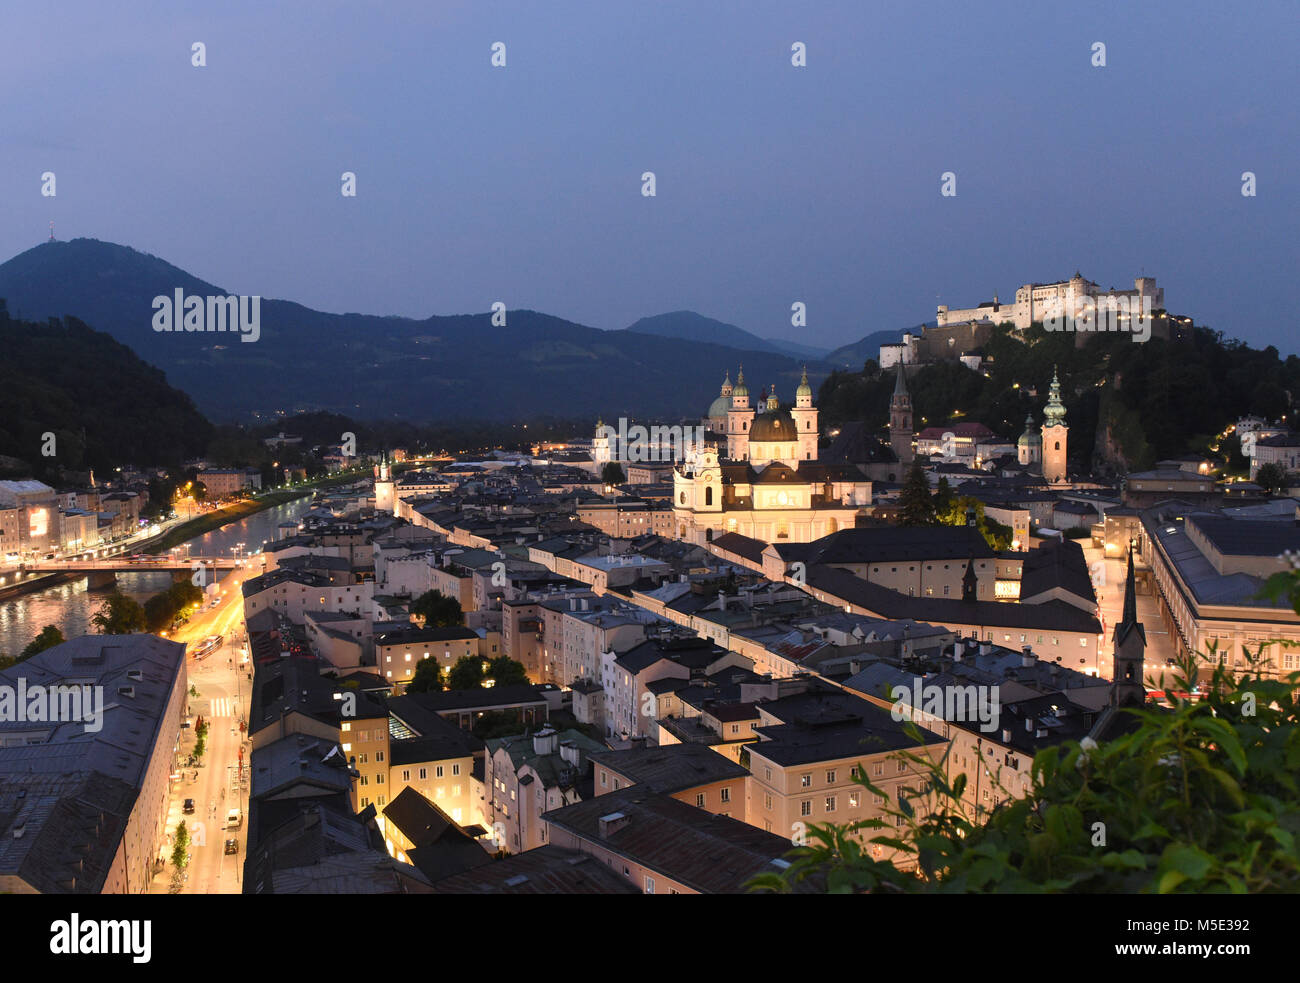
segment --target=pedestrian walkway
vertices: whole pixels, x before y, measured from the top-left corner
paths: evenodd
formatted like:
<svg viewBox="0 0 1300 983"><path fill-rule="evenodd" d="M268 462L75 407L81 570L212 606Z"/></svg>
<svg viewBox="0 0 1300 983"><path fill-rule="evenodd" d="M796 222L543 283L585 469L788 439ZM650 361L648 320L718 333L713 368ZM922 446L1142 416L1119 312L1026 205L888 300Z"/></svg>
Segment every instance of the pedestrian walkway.
<svg viewBox="0 0 1300 983"><path fill-rule="evenodd" d="M238 716L237 707L238 702L236 698L214 698L210 700L210 708L209 715L213 718L228 718Z"/></svg>

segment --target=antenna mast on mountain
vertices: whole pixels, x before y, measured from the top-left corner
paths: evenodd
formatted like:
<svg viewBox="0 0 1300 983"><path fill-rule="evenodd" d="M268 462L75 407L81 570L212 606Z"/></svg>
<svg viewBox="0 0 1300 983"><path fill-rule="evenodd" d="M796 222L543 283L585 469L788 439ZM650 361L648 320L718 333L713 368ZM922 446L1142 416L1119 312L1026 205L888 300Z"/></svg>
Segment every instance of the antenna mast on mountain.
<svg viewBox="0 0 1300 983"><path fill-rule="evenodd" d="M55 241L54 230L54 225L53 221L50 221L50 232L48 241L52 242Z"/></svg>

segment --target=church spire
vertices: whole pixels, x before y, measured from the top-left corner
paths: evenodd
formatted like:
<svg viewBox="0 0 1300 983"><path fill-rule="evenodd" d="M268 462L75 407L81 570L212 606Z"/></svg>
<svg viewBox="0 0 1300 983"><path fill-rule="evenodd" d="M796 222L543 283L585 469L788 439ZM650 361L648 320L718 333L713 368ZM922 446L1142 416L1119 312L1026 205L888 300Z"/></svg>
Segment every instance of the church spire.
<svg viewBox="0 0 1300 983"><path fill-rule="evenodd" d="M978 600L978 581L974 569L974 558L971 557L962 578L962 600L965 602L973 602Z"/></svg>
<svg viewBox="0 0 1300 983"><path fill-rule="evenodd" d="M1126 579L1122 617L1115 630L1115 641L1117 645L1122 645L1128 637L1130 633L1136 630L1144 647L1146 643L1144 628L1137 616L1135 580L1133 556L1133 547L1130 543L1128 555L1127 575Z"/></svg>
<svg viewBox="0 0 1300 983"><path fill-rule="evenodd" d="M1143 677L1146 642L1145 631L1137 616L1136 593L1132 543L1129 545L1128 566L1122 618L1114 631L1113 662L1113 677L1110 699L1112 707L1139 706L1145 702L1146 692Z"/></svg>
<svg viewBox="0 0 1300 983"><path fill-rule="evenodd" d="M907 396L908 392L905 379L904 364L901 360L898 363L898 370L896 374L896 383L894 391L894 397Z"/></svg>
<svg viewBox="0 0 1300 983"><path fill-rule="evenodd" d="M1049 392L1049 398L1044 411L1045 419L1044 427L1061 427L1065 425L1065 419L1066 411L1060 397L1060 385L1057 375L1056 367L1054 365L1053 377Z"/></svg>

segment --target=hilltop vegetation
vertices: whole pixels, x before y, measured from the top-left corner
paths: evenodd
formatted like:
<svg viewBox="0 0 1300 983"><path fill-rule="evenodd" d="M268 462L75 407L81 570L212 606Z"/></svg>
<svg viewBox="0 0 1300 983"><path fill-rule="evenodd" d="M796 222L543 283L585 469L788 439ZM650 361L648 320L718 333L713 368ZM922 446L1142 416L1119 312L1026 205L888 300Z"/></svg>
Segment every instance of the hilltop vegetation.
<svg viewBox="0 0 1300 983"><path fill-rule="evenodd" d="M0 443L0 454L17 460L6 472L55 479L61 470L82 471L93 468L106 478L112 468L127 463L177 463L204 450L213 429L186 394L170 386L162 372L140 360L128 347L74 318L31 323L10 318L4 300L0 302Z"/></svg>
<svg viewBox="0 0 1300 983"><path fill-rule="evenodd" d="M1207 328L1193 328L1181 340L1136 343L1124 334L1093 334L1082 348L1076 348L1074 334L1047 332L1037 323L1021 334L1000 326L983 350L990 363L987 377L953 361L908 370L908 384L915 410L916 427L974 420L1013 440L1023 431L1027 413L1040 423L1053 368L1058 371L1069 424L1071 463L1082 469L1109 465L1133 470L1152 466L1159 459L1210 449L1227 426L1248 413L1274 419L1290 413L1292 394L1300 393L1300 358L1292 355L1283 360L1272 346L1260 351ZM870 426L884 427L895 380L894 369L882 372L873 359L859 372L834 372L821 386L818 401L825 424L862 420ZM1109 431L1114 450L1107 450L1104 435Z"/></svg>

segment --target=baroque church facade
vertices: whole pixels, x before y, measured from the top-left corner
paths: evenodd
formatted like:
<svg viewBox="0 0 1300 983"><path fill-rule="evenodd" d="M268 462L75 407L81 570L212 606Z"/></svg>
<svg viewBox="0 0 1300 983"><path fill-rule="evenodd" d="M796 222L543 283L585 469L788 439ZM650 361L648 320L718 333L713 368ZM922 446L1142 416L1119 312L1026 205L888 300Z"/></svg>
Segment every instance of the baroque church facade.
<svg viewBox="0 0 1300 983"><path fill-rule="evenodd" d="M735 533L767 542L809 542L857 524L858 515L871 506L871 482L855 467L818 462L820 427L805 369L792 408L782 409L774 386L752 404L742 368L733 387L728 376L702 423L715 440L696 450L673 470L674 526L679 539L702 545L725 533Z"/></svg>

